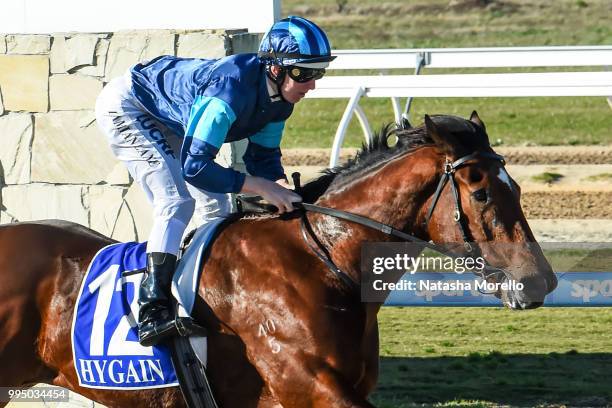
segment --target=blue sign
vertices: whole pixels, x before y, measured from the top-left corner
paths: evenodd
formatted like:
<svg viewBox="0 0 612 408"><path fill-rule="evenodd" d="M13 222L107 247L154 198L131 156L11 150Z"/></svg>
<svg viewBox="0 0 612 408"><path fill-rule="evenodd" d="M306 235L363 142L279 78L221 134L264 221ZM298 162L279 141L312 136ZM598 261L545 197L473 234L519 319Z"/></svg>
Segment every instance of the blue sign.
<svg viewBox="0 0 612 408"><path fill-rule="evenodd" d="M442 273L406 273L395 285L384 305L395 306L502 306L501 300L492 295L481 293L486 292L486 288L477 286L481 280L470 274ZM544 302L544 306L612 306L612 273L608 272L557 272L558 286L554 291L547 295Z"/></svg>
<svg viewBox="0 0 612 408"><path fill-rule="evenodd" d="M169 348L162 346L144 347L139 344L137 332L138 301L138 288L143 277L142 273L122 277L122 272L144 269L146 265L145 243L130 242L111 245L100 250L92 262L84 278L79 294L72 327L73 357L80 385L89 388L122 389L124 390L175 386L179 384L171 361Z"/></svg>

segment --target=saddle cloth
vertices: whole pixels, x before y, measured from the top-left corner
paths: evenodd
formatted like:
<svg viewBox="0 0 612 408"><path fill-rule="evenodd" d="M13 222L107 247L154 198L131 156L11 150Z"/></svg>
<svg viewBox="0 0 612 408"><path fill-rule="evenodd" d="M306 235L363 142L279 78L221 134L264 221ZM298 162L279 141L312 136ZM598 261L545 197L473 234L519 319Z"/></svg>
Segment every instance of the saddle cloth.
<svg viewBox="0 0 612 408"><path fill-rule="evenodd" d="M143 270L146 266L146 243L129 242L113 244L101 249L94 257L83 279L75 307L71 333L73 357L80 387L130 390L178 386L178 380L172 364L169 347L163 345L147 347L139 345L137 332L138 300L138 289L144 273L124 274L124 272ZM173 279L171 294L178 300L178 315L188 316L194 305L204 254L219 224L226 219L219 218L197 229L190 244L180 260ZM200 338L200 347L205 346L205 339Z"/></svg>

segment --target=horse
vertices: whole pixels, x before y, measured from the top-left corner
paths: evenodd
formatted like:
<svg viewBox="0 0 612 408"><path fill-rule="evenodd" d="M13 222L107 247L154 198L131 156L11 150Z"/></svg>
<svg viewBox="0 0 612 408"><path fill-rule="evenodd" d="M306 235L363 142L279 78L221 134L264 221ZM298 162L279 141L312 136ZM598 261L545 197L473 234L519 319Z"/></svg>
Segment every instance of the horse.
<svg viewBox="0 0 612 408"><path fill-rule="evenodd" d="M330 262L357 286L361 279L360 248L363 242L390 242L398 239L364 225L320 213L302 212L298 215L246 216L224 227L212 245L202 271L193 317L208 329L208 375L220 407L374 407L367 398L377 383L379 364L379 344L377 314L382 303L366 303L330 269ZM494 280L513 279L524 284L524 290L500 288L496 293L510 309L527 309L541 306L544 295L556 287L556 278L535 239L520 206L520 190L490 146L485 126L475 111L468 119L445 115L425 116L425 124L415 128L387 128L347 163L327 171L301 188L304 201L366 217L432 243L458 243L453 250L461 252L466 237L477 245L488 263L504 273L486 276ZM71 351L71 322L77 294L86 269L97 251L115 241L85 227L64 221L39 221L0 225L0 362L0 385L8 387L45 383L64 387L109 407L185 407L179 388L120 391L79 387ZM329 257L327 261L313 252L314 238ZM312 235L301 235L304 218L310 223ZM494 243L510 244L507 251L496 250ZM446 175L453 178L446 187L440 180Z"/></svg>

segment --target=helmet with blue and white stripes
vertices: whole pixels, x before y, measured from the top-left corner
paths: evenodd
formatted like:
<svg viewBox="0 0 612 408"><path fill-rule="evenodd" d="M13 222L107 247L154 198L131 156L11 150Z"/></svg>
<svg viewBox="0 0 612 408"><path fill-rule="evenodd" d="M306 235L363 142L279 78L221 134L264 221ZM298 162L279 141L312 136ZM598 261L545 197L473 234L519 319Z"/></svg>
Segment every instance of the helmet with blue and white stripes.
<svg viewBox="0 0 612 408"><path fill-rule="evenodd" d="M264 36L260 44L258 55L261 61L269 65L291 66L291 65L315 68L326 68L335 57L331 55L331 48L327 36L323 30L314 23L304 18L295 16L289 17L276 22Z"/></svg>

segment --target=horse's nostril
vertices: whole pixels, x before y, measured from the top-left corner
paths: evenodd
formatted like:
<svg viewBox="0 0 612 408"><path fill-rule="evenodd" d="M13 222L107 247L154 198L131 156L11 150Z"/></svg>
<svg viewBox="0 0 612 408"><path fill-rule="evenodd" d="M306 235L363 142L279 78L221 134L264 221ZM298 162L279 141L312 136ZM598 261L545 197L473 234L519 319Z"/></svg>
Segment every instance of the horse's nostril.
<svg viewBox="0 0 612 408"><path fill-rule="evenodd" d="M543 304L545 296L550 292L549 287L549 283L547 279L539 277L531 277L527 278L524 278L519 281L522 285L521 289L514 292L517 299L522 305L524 309L530 309L538 307Z"/></svg>

